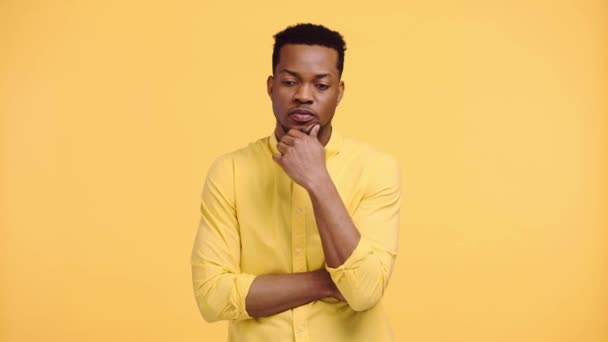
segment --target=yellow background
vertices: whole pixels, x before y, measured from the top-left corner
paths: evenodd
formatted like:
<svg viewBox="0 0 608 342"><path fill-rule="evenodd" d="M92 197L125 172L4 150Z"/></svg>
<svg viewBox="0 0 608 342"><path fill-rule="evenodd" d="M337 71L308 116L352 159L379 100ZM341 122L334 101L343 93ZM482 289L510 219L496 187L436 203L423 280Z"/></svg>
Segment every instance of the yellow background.
<svg viewBox="0 0 608 342"><path fill-rule="evenodd" d="M259 2L199 1L1 1L0 8L0 341L224 341L227 323L206 324L198 313L191 288L189 257L199 217L199 197L208 166L215 157L272 132L274 123L264 81L271 70L272 35L291 23L313 21L343 32L348 44L345 67L346 93L334 123L344 133L394 154L402 164L404 187L400 252L392 281L384 299L398 341L454 342L604 342L608 340L608 4L604 1L415 1L375 2L289 1Z"/></svg>

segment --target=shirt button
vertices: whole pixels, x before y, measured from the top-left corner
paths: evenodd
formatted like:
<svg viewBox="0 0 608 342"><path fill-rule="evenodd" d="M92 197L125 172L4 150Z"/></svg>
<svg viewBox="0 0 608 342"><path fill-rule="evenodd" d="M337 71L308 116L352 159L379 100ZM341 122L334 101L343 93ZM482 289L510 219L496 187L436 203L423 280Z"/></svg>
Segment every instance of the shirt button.
<svg viewBox="0 0 608 342"><path fill-rule="evenodd" d="M302 209L298 207L299 208L295 208L297 209L295 210L297 214L301 214L302 210Z"/></svg>
<svg viewBox="0 0 608 342"><path fill-rule="evenodd" d="M304 325L300 325L298 328L299 333L300 332L303 332L305 328Z"/></svg>
<svg viewBox="0 0 608 342"><path fill-rule="evenodd" d="M301 254L302 253L302 249L300 248L296 248L296 254Z"/></svg>

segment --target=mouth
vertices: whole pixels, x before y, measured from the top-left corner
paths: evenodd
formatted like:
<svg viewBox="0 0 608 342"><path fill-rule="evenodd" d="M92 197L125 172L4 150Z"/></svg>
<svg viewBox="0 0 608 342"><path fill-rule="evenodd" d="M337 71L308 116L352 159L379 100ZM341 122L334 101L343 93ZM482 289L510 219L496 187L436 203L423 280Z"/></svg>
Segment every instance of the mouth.
<svg viewBox="0 0 608 342"><path fill-rule="evenodd" d="M309 122L318 117L317 116L312 110L301 108L296 108L296 109L289 110L288 115L290 119L297 123L304 124Z"/></svg>

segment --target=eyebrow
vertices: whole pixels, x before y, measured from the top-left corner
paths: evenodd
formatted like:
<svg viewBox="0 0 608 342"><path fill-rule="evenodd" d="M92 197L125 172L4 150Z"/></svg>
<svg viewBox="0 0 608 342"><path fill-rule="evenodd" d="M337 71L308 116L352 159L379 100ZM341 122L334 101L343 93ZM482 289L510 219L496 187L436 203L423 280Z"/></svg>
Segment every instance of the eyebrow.
<svg viewBox="0 0 608 342"><path fill-rule="evenodd" d="M282 69L279 73L287 73L293 76L300 78L300 76L297 72L286 69ZM318 79L327 77L331 77L333 76L329 73L321 73L323 74L318 74L313 78Z"/></svg>

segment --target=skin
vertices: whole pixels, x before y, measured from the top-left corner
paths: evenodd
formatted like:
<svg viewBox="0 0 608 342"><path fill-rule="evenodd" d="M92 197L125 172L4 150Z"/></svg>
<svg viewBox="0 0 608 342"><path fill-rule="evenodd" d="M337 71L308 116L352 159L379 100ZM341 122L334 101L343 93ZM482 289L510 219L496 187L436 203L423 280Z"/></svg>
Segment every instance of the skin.
<svg viewBox="0 0 608 342"><path fill-rule="evenodd" d="M326 264L330 267L335 268L343 264L352 253L360 239L360 235L353 223L326 168L324 147L331 137L331 121L344 92L344 83L337 68L338 53L334 49L315 45L288 44L281 48L279 62L274 71L274 75L267 79L267 89L272 102L276 123L275 134L277 138L279 154L273 155L273 159L292 180L307 190L312 202L315 217L322 243ZM332 297L340 301L345 301L325 269L289 274L257 276L252 284L246 299L246 309L252 317L269 316L326 297ZM314 116L308 122L298 122L290 115L295 111L303 109Z"/></svg>

